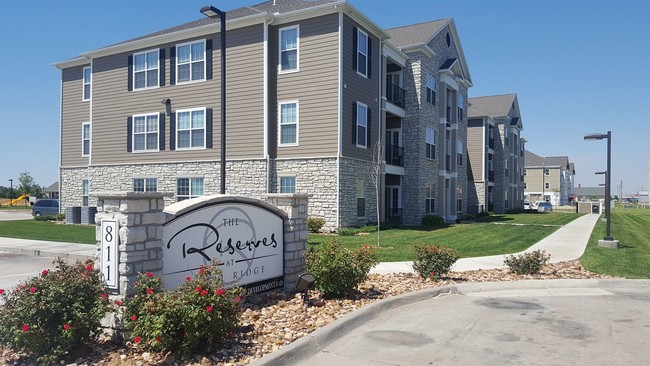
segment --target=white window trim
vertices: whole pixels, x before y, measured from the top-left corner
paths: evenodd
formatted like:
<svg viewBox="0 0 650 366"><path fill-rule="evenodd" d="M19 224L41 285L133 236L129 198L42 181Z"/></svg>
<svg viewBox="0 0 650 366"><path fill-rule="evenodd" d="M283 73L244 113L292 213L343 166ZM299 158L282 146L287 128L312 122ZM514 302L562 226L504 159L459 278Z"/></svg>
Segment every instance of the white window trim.
<svg viewBox="0 0 650 366"><path fill-rule="evenodd" d="M368 120L367 116L368 110L368 106L365 104L357 101L356 106L357 109L356 114L356 121L354 121L356 130L356 142L355 140L356 147L361 148L368 149L368 131L367 133L368 125ZM365 139L365 145L359 144L359 115L360 117L359 109L360 107L365 108L366 112L365 117L363 121L365 125L364 133Z"/></svg>
<svg viewBox="0 0 650 366"><path fill-rule="evenodd" d="M294 194L297 193L298 189L297 178L295 174L282 174L278 176L278 193L290 194ZM282 192L282 187L281 182L282 184L282 178L293 178L294 188L294 192Z"/></svg>
<svg viewBox="0 0 650 366"><path fill-rule="evenodd" d="M435 214L435 185L432 183L425 185L425 214ZM427 201L428 201L431 200L432 202L432 206L433 206L430 212L427 212Z"/></svg>
<svg viewBox="0 0 650 366"><path fill-rule="evenodd" d="M85 122L83 123L82 124L82 153L82 157L90 157L92 138L92 127L90 122ZM88 153L84 155L84 141L86 140L84 137L84 130L85 126L88 126Z"/></svg>
<svg viewBox="0 0 650 366"><path fill-rule="evenodd" d="M357 49L354 51L357 52L357 61L356 70L357 74L365 78L368 78L368 68L371 61L368 55L368 45L370 41L370 39L367 33L362 30L358 28L357 29ZM365 74L360 72L359 69L359 60L358 53L362 53L365 56L366 60L366 66L365 70L366 70ZM366 38L366 47L365 51L361 52L363 50L360 50L359 45L360 45L359 38L362 33Z"/></svg>
<svg viewBox="0 0 650 366"><path fill-rule="evenodd" d="M145 176L137 176L132 178L132 184L134 192L135 190L135 180L143 180L143 184L144 190L143 192L155 192L147 190L147 188L146 181L149 180L153 180L152 179L156 181L156 191L158 191L158 179L157 177Z"/></svg>
<svg viewBox="0 0 650 366"><path fill-rule="evenodd" d="M278 73L283 74L294 73L299 71L300 59L300 28L298 24L293 26L285 27L278 29ZM282 70L282 32L288 30L292 29L297 29L296 44L296 68L292 69ZM292 49L284 51L290 51L294 49Z"/></svg>
<svg viewBox="0 0 650 366"><path fill-rule="evenodd" d="M205 177L203 176L178 176L180 177L176 177L175 184L175 189L174 193L176 198L176 202L180 202L178 200L179 195L178 194L178 181L181 179L189 179L189 193L187 196L183 195L180 197L187 197L187 199L190 199L200 197L205 195ZM194 196L191 192L192 184L192 180L194 180L195 179L203 179L203 194L201 195Z"/></svg>
<svg viewBox="0 0 650 366"><path fill-rule="evenodd" d="M207 149L206 145L207 135L207 120L206 107L197 108L178 110L175 113L175 150L179 151L194 150L203 150ZM179 118L178 117L179 113L190 112L190 123L192 117L191 115L193 111L204 111L204 124L203 131L204 129L203 140L203 146L194 147L190 146L191 147L179 147L178 144L179 140L178 137L179 130L178 125ZM190 127L190 131L193 129ZM191 137L191 131L189 136ZM191 139L190 144L191 146Z"/></svg>
<svg viewBox="0 0 650 366"><path fill-rule="evenodd" d="M146 51L138 52L133 54L133 68L131 77L132 79L133 91L138 91L151 89L155 89L160 87L161 80L160 79L160 49L151 49ZM146 64L146 54L151 52L156 52L157 65L155 69L157 73L158 77L157 79L158 81L157 85L153 86L148 86L137 88L135 82L135 76L136 72L135 67L135 57L144 54L145 56L145 66ZM147 72L154 69L149 69L145 68L145 70L137 72L145 72L145 86L147 80L146 76Z"/></svg>
<svg viewBox="0 0 650 366"><path fill-rule="evenodd" d="M82 201L81 199L82 204L81 205L82 207L86 207L90 205L90 179L88 178L82 178L82 190L81 195ZM84 206L83 203L84 197L87 197L87 206ZM84 192L84 183L88 184L87 185L87 192ZM83 194L86 193L85 195Z"/></svg>
<svg viewBox="0 0 650 366"><path fill-rule="evenodd" d="M427 127L425 130L425 147L427 151L425 151L425 158L429 160L435 160L435 153L436 147L435 138L436 132L434 128ZM428 152L428 149L427 145L432 145L434 154L433 153L434 158L430 158L426 157L426 152ZM431 131L431 135L432 139L430 142L429 137L428 133L426 132Z"/></svg>
<svg viewBox="0 0 650 366"><path fill-rule="evenodd" d="M143 153L160 152L160 114L156 112L154 113L137 114L132 116L132 129L131 133L132 145L132 153ZM155 116L157 121L157 132L158 137L156 140L156 149L146 149L146 134L147 136L146 127L146 120L148 116ZM138 117L145 117L145 133L144 131L145 139L145 149L141 150L136 150L135 137L136 134L135 129L135 119Z"/></svg>
<svg viewBox="0 0 650 366"><path fill-rule="evenodd" d="M299 146L299 100L293 101L284 101L278 103L278 147L292 147ZM286 105L289 104L296 104L296 119L295 123L296 127L296 139L295 143L281 143L281 128L282 127L281 120L282 119L281 110L282 105Z"/></svg>
<svg viewBox="0 0 650 366"><path fill-rule="evenodd" d="M88 66L83 68L82 73L82 101L90 101L92 98L92 66ZM85 98L85 86L89 84L89 98ZM89 74L90 76L88 82L86 82L85 77L85 72L86 70L90 70Z"/></svg>
<svg viewBox="0 0 650 366"><path fill-rule="evenodd" d="M175 81L176 85L190 84L192 83L203 82L207 80L207 69L206 40L202 39L189 42L182 43L176 45L175 75ZM203 50L204 48L203 57L203 79L191 80L191 64L200 60L195 61L190 59L189 63L190 65L190 80L186 81L179 81L178 78L179 74L178 70L179 66L178 57L178 49L183 46L190 45L190 57L191 55L191 45L198 43L203 43Z"/></svg>

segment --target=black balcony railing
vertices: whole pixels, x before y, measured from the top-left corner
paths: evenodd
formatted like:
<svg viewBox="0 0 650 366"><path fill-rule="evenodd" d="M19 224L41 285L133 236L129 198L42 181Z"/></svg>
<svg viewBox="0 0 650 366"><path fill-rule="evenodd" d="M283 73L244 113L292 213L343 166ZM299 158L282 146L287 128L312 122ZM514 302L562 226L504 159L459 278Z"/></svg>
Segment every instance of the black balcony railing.
<svg viewBox="0 0 650 366"><path fill-rule="evenodd" d="M488 171L488 181L489 181L493 182L494 180L494 171Z"/></svg>
<svg viewBox="0 0 650 366"><path fill-rule="evenodd" d="M401 223L402 221L402 208L387 208L386 211L386 218L388 222L393 223Z"/></svg>
<svg viewBox="0 0 650 366"><path fill-rule="evenodd" d="M386 164L400 166L404 165L403 161L404 149L405 148L394 145L388 145L386 149Z"/></svg>
<svg viewBox="0 0 650 366"><path fill-rule="evenodd" d="M494 149L495 145L495 141L494 138L490 138L488 141L488 145L490 149Z"/></svg>
<svg viewBox="0 0 650 366"><path fill-rule="evenodd" d="M445 158L445 167L446 171L450 172L451 170L451 157L450 155L446 155Z"/></svg>
<svg viewBox="0 0 650 366"><path fill-rule="evenodd" d="M452 111L451 106L447 106L446 109L446 120L448 123L452 123Z"/></svg>
<svg viewBox="0 0 650 366"><path fill-rule="evenodd" d="M403 108L405 107L405 90L387 81L386 86L386 97L388 101Z"/></svg>

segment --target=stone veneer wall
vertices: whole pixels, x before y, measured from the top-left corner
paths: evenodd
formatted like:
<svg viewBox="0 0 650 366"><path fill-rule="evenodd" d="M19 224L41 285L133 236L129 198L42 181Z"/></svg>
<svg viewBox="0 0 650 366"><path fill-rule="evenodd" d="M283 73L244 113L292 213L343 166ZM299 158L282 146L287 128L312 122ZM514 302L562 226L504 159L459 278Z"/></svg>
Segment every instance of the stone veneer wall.
<svg viewBox="0 0 650 366"><path fill-rule="evenodd" d="M372 172L372 162L355 159L345 158L341 158L340 163L340 180L341 184L340 191L340 227L346 227L363 225L369 222L377 222L376 207L376 193L371 172ZM363 177L365 181L365 217L357 217L357 177ZM379 193L383 196L383 191Z"/></svg>

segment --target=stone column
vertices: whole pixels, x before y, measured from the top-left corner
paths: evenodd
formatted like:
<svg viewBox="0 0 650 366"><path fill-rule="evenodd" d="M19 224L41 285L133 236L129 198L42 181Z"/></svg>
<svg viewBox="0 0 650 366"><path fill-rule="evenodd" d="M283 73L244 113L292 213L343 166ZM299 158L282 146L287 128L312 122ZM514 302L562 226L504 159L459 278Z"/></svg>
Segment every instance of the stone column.
<svg viewBox="0 0 650 366"><path fill-rule="evenodd" d="M307 224L309 195L303 194L269 194L267 197L267 202L284 211L287 215L284 225L284 291L293 291L299 275L306 272L306 262L305 255L307 247L307 241L309 233Z"/></svg>

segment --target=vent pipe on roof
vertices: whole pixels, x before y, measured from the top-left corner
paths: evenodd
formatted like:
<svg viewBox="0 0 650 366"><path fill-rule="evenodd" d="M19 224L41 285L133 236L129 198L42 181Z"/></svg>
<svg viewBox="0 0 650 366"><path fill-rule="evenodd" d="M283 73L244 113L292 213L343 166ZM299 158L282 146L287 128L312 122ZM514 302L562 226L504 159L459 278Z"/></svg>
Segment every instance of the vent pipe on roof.
<svg viewBox="0 0 650 366"><path fill-rule="evenodd" d="M277 5L276 4L276 1L274 0L273 1L273 6Z"/></svg>

